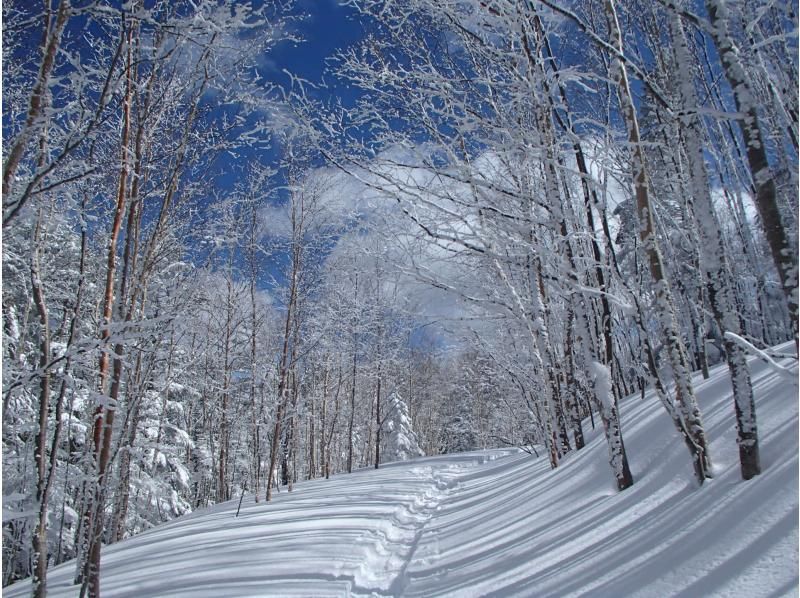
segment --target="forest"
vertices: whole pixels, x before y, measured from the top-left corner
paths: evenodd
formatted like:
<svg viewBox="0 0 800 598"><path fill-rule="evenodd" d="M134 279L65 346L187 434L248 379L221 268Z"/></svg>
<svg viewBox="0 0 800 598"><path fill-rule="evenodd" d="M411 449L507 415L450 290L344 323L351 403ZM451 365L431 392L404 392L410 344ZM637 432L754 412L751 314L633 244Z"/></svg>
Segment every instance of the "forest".
<svg viewBox="0 0 800 598"><path fill-rule="evenodd" d="M3 2L2 369L3 586L32 576L34 596L46 596L48 567L73 559L81 595L100 596L103 547L193 511L247 494L265 502L302 480L335 476L397 460L485 448L516 447L547 456L552 469L584 445L585 425L601 428L608 446L608 475L618 492L635 485L617 408L620 399L652 388L670 420L700 493L715 469L690 373L723 363L730 371L741 474L745 481L761 474L757 412L746 357L772 361L776 344L798 339L798 14L790 0L348 0L340 3L360 29L359 39L328 56L326 74L315 81L273 66L272 53L314 42L302 33L315 8L307 2L214 0L11 0Z"/></svg>

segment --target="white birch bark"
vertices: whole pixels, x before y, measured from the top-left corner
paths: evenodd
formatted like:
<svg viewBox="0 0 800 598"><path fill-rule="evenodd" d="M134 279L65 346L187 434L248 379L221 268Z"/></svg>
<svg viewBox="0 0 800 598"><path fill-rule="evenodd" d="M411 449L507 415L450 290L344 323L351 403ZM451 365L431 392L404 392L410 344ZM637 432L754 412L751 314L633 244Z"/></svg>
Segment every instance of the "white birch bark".
<svg viewBox="0 0 800 598"><path fill-rule="evenodd" d="M692 63L684 29L678 14L672 10L670 18L677 68L683 102L682 121L685 133L684 142L687 150L689 174L700 236L701 265L709 283L709 298L716 321L722 331L741 335L741 328L739 318L735 310L735 296L731 287L732 275L726 259L724 243L713 205L700 142L701 134L699 119L697 115L698 103L690 67ZM747 480L760 473L759 451L755 407L749 371L744 350L726 337L725 342L726 357L731 376L735 407L741 470L742 477Z"/></svg>
<svg viewBox="0 0 800 598"><path fill-rule="evenodd" d="M655 230L652 205L649 194L649 185L640 138L638 122L624 63L620 58L623 54L622 35L617 16L614 0L606 0L605 4L612 45L617 51L611 58L611 75L616 84L621 109L628 131L632 155L632 165L640 241L648 260L650 272L654 281L655 307L665 338L669 361L673 373L677 403L684 422L692 437L694 449L692 456L696 476L701 485L706 478L712 477L708 445L700 411L691 382L691 373L685 347L677 324L670 287L666 278Z"/></svg>

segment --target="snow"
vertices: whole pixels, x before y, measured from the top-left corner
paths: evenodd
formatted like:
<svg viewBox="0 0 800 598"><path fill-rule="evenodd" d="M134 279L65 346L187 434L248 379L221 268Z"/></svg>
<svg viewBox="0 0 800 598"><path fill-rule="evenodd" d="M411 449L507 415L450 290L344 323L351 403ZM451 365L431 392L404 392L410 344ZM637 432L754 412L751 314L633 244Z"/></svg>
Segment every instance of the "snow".
<svg viewBox="0 0 800 598"><path fill-rule="evenodd" d="M608 367L596 361L592 361L592 368L596 396L605 410L610 410L612 406L611 402L612 384L610 371Z"/></svg>
<svg viewBox="0 0 800 598"><path fill-rule="evenodd" d="M757 348L749 342L740 336L728 331L724 333L724 337L740 345L751 353L756 355L765 362L769 364L776 372L790 380L794 380L797 375L790 370L776 363L772 357L764 351Z"/></svg>
<svg viewBox="0 0 800 598"><path fill-rule="evenodd" d="M629 397L619 403L635 485L624 492L614 492L601 428L588 432L586 449L566 457L554 471L545 456L538 459L515 449L474 452L413 460L297 484L293 493L278 493L272 503L257 503L247 494L237 519L237 499L181 518L103 550L101 592L108 597L329 596L642 596L798 596L798 435L797 362L782 360L796 375L791 382L757 358L750 359L761 437L762 474L747 482L740 480L732 397L726 365L715 367L709 380L694 379L711 446L715 476L698 489L687 452L655 395ZM70 586L75 564L67 563L50 571L47 588L49 596L75 596L76 589ZM27 580L4 589L8 598L30 594Z"/></svg>
<svg viewBox="0 0 800 598"><path fill-rule="evenodd" d="M386 426L386 433L388 437L388 448L384 455L387 461L405 461L425 454L421 449L416 435L413 430L411 419L408 412L408 407L404 401L397 392L392 392L389 398L390 409Z"/></svg>

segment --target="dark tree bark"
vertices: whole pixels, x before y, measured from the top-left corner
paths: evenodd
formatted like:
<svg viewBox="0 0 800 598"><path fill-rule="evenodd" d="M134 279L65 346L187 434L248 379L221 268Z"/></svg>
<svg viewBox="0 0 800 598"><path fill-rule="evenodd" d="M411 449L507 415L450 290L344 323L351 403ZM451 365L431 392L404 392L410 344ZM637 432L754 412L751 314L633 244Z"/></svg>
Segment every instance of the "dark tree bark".
<svg viewBox="0 0 800 598"><path fill-rule="evenodd" d="M606 0L605 4L612 45L618 53L612 59L612 77L615 81L621 109L627 127L632 154L632 170L641 245L647 257L650 273L655 283L656 307L666 340L669 358L675 381L675 392L681 415L692 437L692 457L696 476L699 483L712 476L708 444L699 407L692 387L686 350L682 340L675 316L671 291L665 273L655 231L653 212L643 151L641 146L638 122L624 63L619 57L623 55L622 35L619 25L614 0Z"/></svg>
<svg viewBox="0 0 800 598"><path fill-rule="evenodd" d="M738 120L745 144L747 161L756 191L755 202L772 256L788 304L796 348L798 343L798 298L797 294L798 278L797 256L794 252L781 218L775 181L768 159L766 140L762 132L754 90L741 60L739 50L728 30L727 0L707 0L705 3L711 25L710 31L720 57L725 75L732 90L737 112L743 116Z"/></svg>

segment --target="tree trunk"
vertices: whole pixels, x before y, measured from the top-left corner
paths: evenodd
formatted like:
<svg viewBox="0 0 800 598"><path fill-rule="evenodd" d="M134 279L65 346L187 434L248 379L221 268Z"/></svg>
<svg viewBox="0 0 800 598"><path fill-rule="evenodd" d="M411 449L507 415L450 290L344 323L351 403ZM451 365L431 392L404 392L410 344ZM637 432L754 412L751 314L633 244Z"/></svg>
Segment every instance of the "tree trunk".
<svg viewBox="0 0 800 598"><path fill-rule="evenodd" d="M376 436L375 437L375 455L374 468L378 470L380 462L380 450L382 426L383 422L381 418L381 365L379 361L378 368L378 372L375 409Z"/></svg>
<svg viewBox="0 0 800 598"><path fill-rule="evenodd" d="M788 304L796 348L798 343L798 302L797 291L798 279L797 258L782 222L778 202L775 180L770 168L767 153L767 145L761 130L755 95L745 67L739 57L740 53L735 42L728 32L728 12L726 0L706 0L705 4L711 24L710 32L720 57L724 72L732 90L737 112L742 116L739 123L746 149L747 160L756 191L754 201L763 225L766 239Z"/></svg>
<svg viewBox="0 0 800 598"><path fill-rule="evenodd" d="M330 472L331 448L334 434L336 430L336 423L337 423L340 411L340 403L339 398L343 380L343 369L340 363L339 368L339 372L336 392L334 396L334 412L330 427L330 431L325 441L325 458L324 462L325 472L325 478L329 480Z"/></svg>
<svg viewBox="0 0 800 598"><path fill-rule="evenodd" d="M290 346L293 330L293 324L296 317L297 301L297 285L300 265L297 246L293 250L293 258L292 273L290 279L289 300L284 327L284 335L281 355L277 404L273 434L271 445L269 468L266 481L266 501L270 501L272 497L272 492L279 456L283 420L287 408L288 394L288 386L291 363L290 354Z"/></svg>
<svg viewBox="0 0 800 598"><path fill-rule="evenodd" d="M706 478L712 477L708 445L700 411L693 391L685 346L681 338L674 311L672 296L664 270L655 230L652 204L650 200L647 176L636 113L624 64L616 54L612 59L612 78L616 83L620 106L628 131L633 157L632 167L636 202L640 231L640 240L647 257L651 275L655 283L656 308L665 337L675 382L675 391L681 415L693 439L693 459L696 476L701 485ZM622 55L622 36L619 26L614 0L605 1L612 46Z"/></svg>
<svg viewBox="0 0 800 598"><path fill-rule="evenodd" d="M52 479L47 470L47 452L48 418L50 403L50 372L47 366L50 359L50 336L48 310L41 279L40 262L39 256L43 215L40 211L35 227L30 268L31 289L39 319L39 367L41 371L39 385L38 431L34 451L34 456L37 468L36 496L38 507L38 513L36 525L33 535L33 556L32 594L38 598L46 596L46 582L48 554L46 523L50 486L48 482Z"/></svg>
<svg viewBox="0 0 800 598"><path fill-rule="evenodd" d="M355 333L353 333L354 346L353 353L352 380L350 403L350 414L348 428L348 445L347 468L347 473L352 473L353 465L353 432L355 416L356 383L357 371L357 341Z"/></svg>
<svg viewBox="0 0 800 598"><path fill-rule="evenodd" d="M12 145L7 152L7 157L3 167L2 194L4 200L11 198L15 176L26 146L35 133L43 114L49 91L50 80L59 46L61 35L64 29L70 13L69 0L60 0L54 26L50 30L48 18L44 33L46 41L43 45L44 49L42 61L36 81L31 92L25 124ZM7 226L22 207L21 203L4 206L3 228Z"/></svg>
<svg viewBox="0 0 800 598"><path fill-rule="evenodd" d="M737 425L741 472L743 479L748 480L761 472L754 398L744 349L724 336L725 331L741 335L741 324L735 308L734 294L731 287L732 277L726 256L724 242L714 209L700 143L701 133L696 111L699 105L692 80L681 70L679 74L684 103L685 143L687 150L692 192L698 211L697 221L701 236L702 269L708 278L709 301L716 321L725 339L726 358L731 376ZM688 42L679 16L673 12L670 17L677 65L690 65Z"/></svg>
<svg viewBox="0 0 800 598"><path fill-rule="evenodd" d="M93 437L96 478L95 485L90 494L84 519L85 568L78 573L82 580L81 596L88 590L89 598L100 598L100 554L107 475L116 407L115 399L118 395L122 364L120 355L115 355L112 385L108 395L107 405L98 405L95 410ZM107 250L106 278L103 299L103 314L101 334L102 347L107 348L111 339L111 326L114 302L117 242L126 206L128 176L130 171L129 156L129 141L131 125L131 105L134 83L132 48L134 37L134 23L129 23L126 30L127 57L125 70L126 88L123 104L123 119L120 145L121 153L121 164L115 210ZM99 393L105 396L109 370L109 356L107 350L102 350L99 362Z"/></svg>
<svg viewBox="0 0 800 598"><path fill-rule="evenodd" d="M596 239L592 205L598 203L594 190L590 189L588 181L590 177L581 144L576 140L572 143L580 176L587 221L595 265L595 277L600 294L599 301L602 309L601 326L605 349L602 355L602 362L610 367L612 383L614 378L612 327L612 318L607 286L600 249ZM601 413L609 449L611 467L620 491L633 484L623 441L615 398L613 409L604 409ZM555 58L540 18L534 8L533 28L534 36L546 62L551 65L559 94L564 106L569 106L567 95L554 62ZM575 137L569 111L562 117L554 102L543 63L534 59L534 54L526 41L525 50L530 63L536 63L543 76L543 84L550 107L550 114L570 136ZM572 246L569 238L564 208L554 203L564 246L571 269L577 276L578 271ZM581 317L586 326L585 341L587 351L596 352L589 334L587 309L581 305ZM554 136L553 127L550 120L541 118L542 128ZM587 401L589 414L594 429L592 401ZM555 167L551 159L550 177L556 178ZM565 194L569 195L569 187L564 185ZM583 443L582 430L580 436ZM596 401L601 406L602 402Z"/></svg>
<svg viewBox="0 0 800 598"><path fill-rule="evenodd" d="M568 360L565 376L565 390L567 394L566 403L567 410L570 419L576 451L580 450L585 446L585 442L577 395L578 391L575 375L574 347L573 346L574 309L570 307L567 318L567 329L565 347L565 359Z"/></svg>

